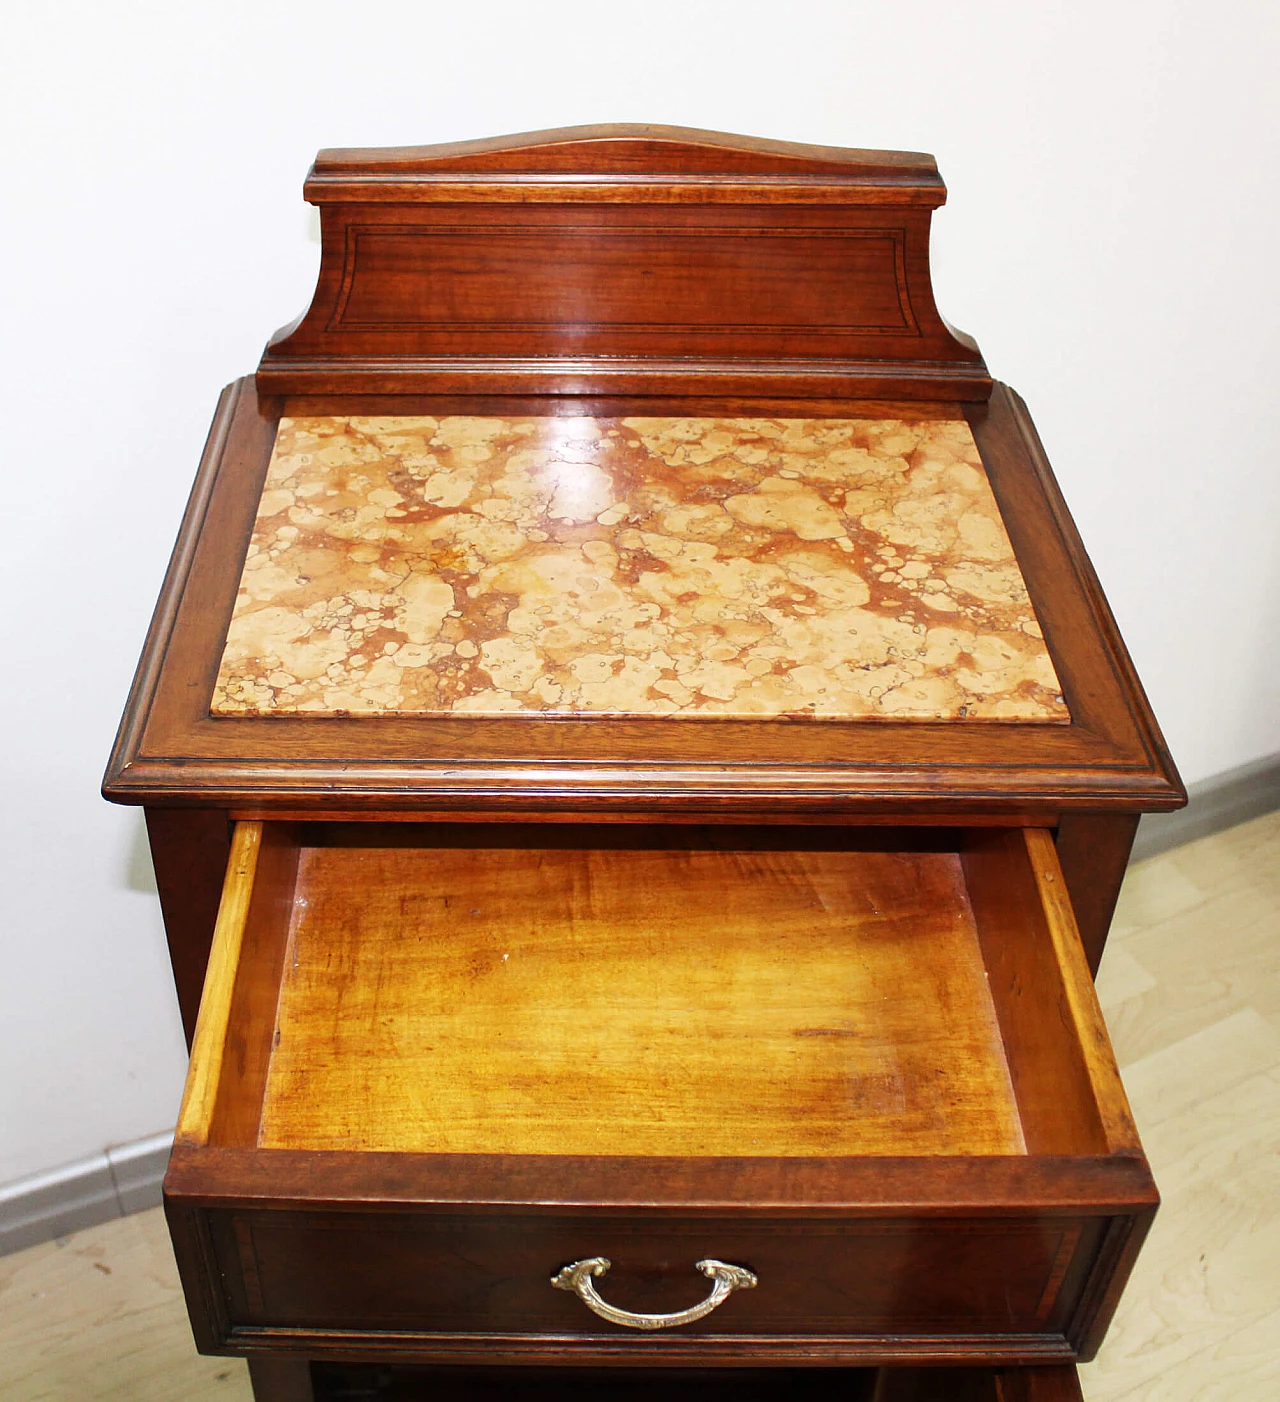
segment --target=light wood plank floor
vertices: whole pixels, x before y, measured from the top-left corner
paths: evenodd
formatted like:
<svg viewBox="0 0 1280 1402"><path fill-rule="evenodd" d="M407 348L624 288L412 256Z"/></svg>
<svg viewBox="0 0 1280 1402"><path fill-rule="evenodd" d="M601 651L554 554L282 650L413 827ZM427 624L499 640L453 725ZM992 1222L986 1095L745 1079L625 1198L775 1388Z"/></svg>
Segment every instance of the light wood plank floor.
<svg viewBox="0 0 1280 1402"><path fill-rule="evenodd" d="M1099 993L1144 1144L1164 1201L1098 1361L1081 1369L1088 1402L1273 1402L1280 1397L1280 814L1272 814L1138 865L1129 873L1098 982Z"/></svg>
<svg viewBox="0 0 1280 1402"><path fill-rule="evenodd" d="M1164 1204L1099 1361L1081 1369L1088 1402L1273 1402L1280 1397L1280 813L1143 863L1130 872L1099 982L1101 997ZM6 1402L249 1402L251 1395L243 1362L199 1358L193 1350L161 1214L155 1210L0 1259L0 1397Z"/></svg>

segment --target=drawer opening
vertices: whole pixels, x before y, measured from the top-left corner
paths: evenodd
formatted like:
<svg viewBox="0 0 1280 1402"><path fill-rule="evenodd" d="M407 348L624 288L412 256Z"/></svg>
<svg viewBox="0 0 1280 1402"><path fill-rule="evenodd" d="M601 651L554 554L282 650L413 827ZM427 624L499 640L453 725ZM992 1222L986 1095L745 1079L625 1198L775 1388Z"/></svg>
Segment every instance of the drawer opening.
<svg viewBox="0 0 1280 1402"><path fill-rule="evenodd" d="M237 825L178 1133L179 1144L360 1153L791 1158L1088 1155L1140 1152L1047 830L599 828L418 824L247 824Z"/></svg>

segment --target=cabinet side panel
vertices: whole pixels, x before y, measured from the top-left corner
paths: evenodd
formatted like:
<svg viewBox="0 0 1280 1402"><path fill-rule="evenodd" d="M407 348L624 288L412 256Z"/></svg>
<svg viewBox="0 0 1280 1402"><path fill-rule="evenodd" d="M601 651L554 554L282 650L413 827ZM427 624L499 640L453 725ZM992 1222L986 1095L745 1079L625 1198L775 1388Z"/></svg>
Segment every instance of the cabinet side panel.
<svg viewBox="0 0 1280 1402"><path fill-rule="evenodd" d="M1074 1365L1052 1367L1033 1367L1018 1369L1002 1370L995 1378L996 1402L1083 1402L1083 1395Z"/></svg>
<svg viewBox="0 0 1280 1402"><path fill-rule="evenodd" d="M188 1047L193 1039L230 848L231 832L226 812L218 809L195 810L147 808L146 817L149 841L176 988Z"/></svg>
<svg viewBox="0 0 1280 1402"><path fill-rule="evenodd" d="M223 1288L223 1262L227 1252L215 1249L210 1229L212 1214L165 1198L165 1212L188 1314L197 1350L205 1355L224 1352L231 1329L229 1302Z"/></svg>
<svg viewBox="0 0 1280 1402"><path fill-rule="evenodd" d="M1057 827L1057 851L1091 972L1096 975L1102 956L1137 830L1140 814L1063 814Z"/></svg>

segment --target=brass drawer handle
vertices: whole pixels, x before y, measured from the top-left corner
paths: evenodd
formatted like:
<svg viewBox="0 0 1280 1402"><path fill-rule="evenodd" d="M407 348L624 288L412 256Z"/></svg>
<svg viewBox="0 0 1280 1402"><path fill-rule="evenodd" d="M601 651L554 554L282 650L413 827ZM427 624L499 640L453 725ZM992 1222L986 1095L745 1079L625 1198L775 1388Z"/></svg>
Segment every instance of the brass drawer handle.
<svg viewBox="0 0 1280 1402"><path fill-rule="evenodd" d="M643 1330L655 1330L683 1325L703 1318L720 1305L734 1290L754 1288L758 1283L756 1275L745 1268L709 1258L696 1263L697 1269L715 1282L710 1295L696 1305L679 1312L662 1314L635 1313L617 1308L605 1302L597 1292L592 1278L603 1276L611 1267L611 1261L604 1257L582 1259L563 1268L550 1280L553 1287L575 1293L597 1315L618 1325Z"/></svg>

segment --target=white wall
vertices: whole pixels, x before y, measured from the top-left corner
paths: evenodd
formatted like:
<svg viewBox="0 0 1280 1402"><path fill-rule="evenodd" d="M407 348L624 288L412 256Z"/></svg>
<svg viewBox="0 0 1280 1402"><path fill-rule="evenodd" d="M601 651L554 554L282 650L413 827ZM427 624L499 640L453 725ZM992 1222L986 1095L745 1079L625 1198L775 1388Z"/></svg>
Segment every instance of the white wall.
<svg viewBox="0 0 1280 1402"><path fill-rule="evenodd" d="M1146 0L717 3L417 3L233 0L222 3L55 1L11 10L3 38L3 220L5 593L3 918L0 989L0 1183L171 1124L183 1063L160 925L139 859L137 813L103 806L95 791L219 386L253 368L266 335L306 305L319 254L299 186L319 145L431 142L590 121L661 121L805 141L932 150L954 194L935 222L936 289L944 315L977 336L992 368L1026 395L1186 778L1196 780L1280 748L1276 551L1277 9L1271 2Z"/></svg>

